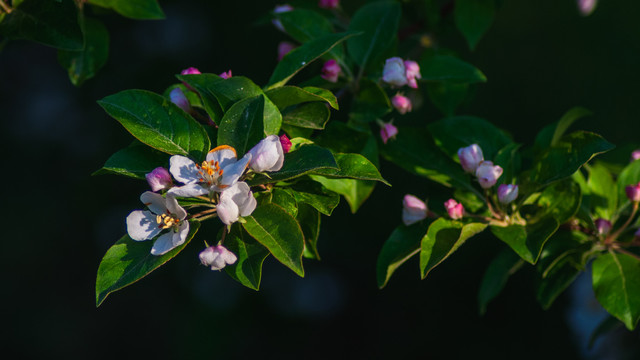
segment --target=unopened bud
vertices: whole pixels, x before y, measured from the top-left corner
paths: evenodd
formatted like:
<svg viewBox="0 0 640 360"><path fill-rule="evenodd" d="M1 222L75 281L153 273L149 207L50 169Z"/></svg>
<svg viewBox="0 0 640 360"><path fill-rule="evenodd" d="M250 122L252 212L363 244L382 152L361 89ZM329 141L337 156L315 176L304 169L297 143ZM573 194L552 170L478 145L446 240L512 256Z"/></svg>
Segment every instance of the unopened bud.
<svg viewBox="0 0 640 360"><path fill-rule="evenodd" d="M196 68L194 67L190 67L181 71L181 75L199 74L201 74L201 72Z"/></svg>
<svg viewBox="0 0 640 360"><path fill-rule="evenodd" d="M292 146L292 144L290 140L285 133L279 137L280 141L283 151L284 154L287 154L290 150Z"/></svg>
<svg viewBox="0 0 640 360"><path fill-rule="evenodd" d="M273 11L275 14L287 12L294 10L294 8L287 4L283 4L285 5L276 5ZM279 30L283 32L285 32L285 31L284 27L279 19L273 19L272 22L275 27Z"/></svg>
<svg viewBox="0 0 640 360"><path fill-rule="evenodd" d="M492 187L496 183L498 179L502 174L503 170L500 166L496 165L494 166L491 161L482 161L476 170L476 176L480 185L483 189L487 189Z"/></svg>
<svg viewBox="0 0 640 360"><path fill-rule="evenodd" d="M595 8L597 4L597 0L577 0L577 5L581 15L586 16L590 15L595 9Z"/></svg>
<svg viewBox="0 0 640 360"><path fill-rule="evenodd" d="M388 123L381 123L380 135L384 144L386 144L389 139L391 138L395 138L395 137L398 133L398 129L390 122Z"/></svg>
<svg viewBox="0 0 640 360"><path fill-rule="evenodd" d="M281 144L280 139L277 135L269 135L268 137L262 140L247 152L252 155L251 156L249 167L256 172L263 172L267 171L271 172L280 170L283 164L284 158L284 152Z"/></svg>
<svg viewBox="0 0 640 360"><path fill-rule="evenodd" d="M402 219L403 223L407 226L422 220L427 217L427 207L425 203L416 197L412 195L406 194L403 199L403 204Z"/></svg>
<svg viewBox="0 0 640 360"><path fill-rule="evenodd" d="M278 61L281 61L283 57L295 48L297 47L292 43L285 41L279 43L278 48Z"/></svg>
<svg viewBox="0 0 640 360"><path fill-rule="evenodd" d="M629 185L625 187L625 190L626 194L630 201L635 202L640 202L640 183L639 183L635 185Z"/></svg>
<svg viewBox="0 0 640 360"><path fill-rule="evenodd" d="M505 204L511 203L517 198L518 194L518 186L509 184L503 184L498 187L497 193L499 202Z"/></svg>
<svg viewBox="0 0 640 360"><path fill-rule="evenodd" d="M640 160L640 149L636 150L631 153L631 161Z"/></svg>
<svg viewBox="0 0 640 360"><path fill-rule="evenodd" d="M219 270L223 269L227 265L234 264L237 260L237 256L220 244L216 246L210 246L205 249L199 254L199 258L202 264L211 268L211 270Z"/></svg>
<svg viewBox="0 0 640 360"><path fill-rule="evenodd" d="M232 70L228 70L227 72L224 72L219 75L220 77L224 79L228 79L232 77Z"/></svg>
<svg viewBox="0 0 640 360"><path fill-rule="evenodd" d="M188 113L191 111L191 106L183 91L178 87L177 87L172 90L171 91L169 95L170 99L171 102L175 104L183 110Z"/></svg>
<svg viewBox="0 0 640 360"><path fill-rule="evenodd" d="M149 185L153 192L156 192L161 190L166 189L172 186L172 179L170 174L168 170L162 167L158 167L146 174L145 177Z"/></svg>
<svg viewBox="0 0 640 360"><path fill-rule="evenodd" d="M400 114L404 114L411 111L412 109L412 104L409 98L400 94L396 94L396 95L392 97L391 102L394 107Z"/></svg>
<svg viewBox="0 0 640 360"><path fill-rule="evenodd" d="M406 78L408 86L412 88L418 88L417 81L416 79L421 79L420 68L417 62L409 60L404 61L406 71Z"/></svg>
<svg viewBox="0 0 640 360"><path fill-rule="evenodd" d="M383 70L382 80L388 83L399 87L407 84L406 70L404 62L401 58L397 57L393 57L386 60Z"/></svg>
<svg viewBox="0 0 640 360"><path fill-rule="evenodd" d="M484 160L482 151L478 144L473 144L467 147L460 148L457 153L462 167L465 172L471 173L475 173L477 168L479 164Z"/></svg>
<svg viewBox="0 0 640 360"><path fill-rule="evenodd" d="M612 227L612 226L611 222L605 219L601 218L600 218L595 221L596 230L599 236L600 235L605 235L609 233Z"/></svg>
<svg viewBox="0 0 640 360"><path fill-rule="evenodd" d="M321 77L326 80L333 83L337 82L339 76L341 72L341 69L339 65L336 60L332 59L325 62L323 66L322 71Z"/></svg>
<svg viewBox="0 0 640 360"><path fill-rule="evenodd" d="M339 0L319 0L318 5L320 8L329 9L334 9L338 7L339 5Z"/></svg>
<svg viewBox="0 0 640 360"><path fill-rule="evenodd" d="M463 218L464 214L464 209L463 205L457 202L457 201L453 199L449 199L444 203L445 209L446 209L449 216L450 217L455 220Z"/></svg>

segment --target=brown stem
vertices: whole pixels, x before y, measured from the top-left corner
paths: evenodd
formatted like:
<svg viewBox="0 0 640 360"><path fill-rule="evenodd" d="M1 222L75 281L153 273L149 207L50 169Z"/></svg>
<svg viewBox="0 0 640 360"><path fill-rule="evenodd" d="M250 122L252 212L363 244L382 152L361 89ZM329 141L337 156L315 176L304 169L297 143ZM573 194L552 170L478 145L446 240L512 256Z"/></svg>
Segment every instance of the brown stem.
<svg viewBox="0 0 640 360"><path fill-rule="evenodd" d="M631 256L639 260L640 260L640 255L638 255L627 250L616 246L617 247L613 247L614 250L621 253Z"/></svg>
<svg viewBox="0 0 640 360"><path fill-rule="evenodd" d="M14 10L6 4L3 0L0 0L0 6L5 13L9 14Z"/></svg>
<svg viewBox="0 0 640 360"><path fill-rule="evenodd" d="M197 218L206 215L216 212L217 209L213 208L215 209L211 209L205 210L201 212L190 216L190 219ZM202 219L197 219L200 220L204 220Z"/></svg>

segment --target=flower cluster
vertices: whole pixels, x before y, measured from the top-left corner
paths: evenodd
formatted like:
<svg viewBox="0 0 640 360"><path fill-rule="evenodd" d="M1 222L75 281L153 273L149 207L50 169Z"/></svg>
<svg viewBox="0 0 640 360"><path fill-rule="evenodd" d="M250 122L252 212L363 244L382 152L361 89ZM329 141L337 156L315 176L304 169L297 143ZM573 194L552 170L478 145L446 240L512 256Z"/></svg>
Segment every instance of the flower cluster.
<svg viewBox="0 0 640 360"><path fill-rule="evenodd" d="M183 244L189 233L189 219L203 220L216 215L227 227L253 212L257 204L250 187L243 179L251 172L259 173L278 171L283 167L285 149L290 149L291 143L285 136L270 135L257 144L238 160L235 148L227 145L221 145L208 152L204 161L200 163L181 155L175 155L169 158L169 170L162 167L156 168L145 176L152 191L146 191L139 198L148 210L134 210L127 218L127 231L132 240L141 241L156 239L150 253L154 255L162 255ZM215 271L235 262L236 256L219 244L208 248L200 254L201 262ZM189 217L187 211L177 203L179 198L194 200L197 205L189 206L203 206L208 209Z"/></svg>
<svg viewBox="0 0 640 360"><path fill-rule="evenodd" d="M418 88L417 80L421 78L420 68L417 62L409 60L404 60L398 57L393 57L386 60L383 70L382 80L387 83L394 86L399 87L406 85L414 89ZM409 98L398 92L391 100L393 106L400 114L404 114L412 110L412 104Z"/></svg>

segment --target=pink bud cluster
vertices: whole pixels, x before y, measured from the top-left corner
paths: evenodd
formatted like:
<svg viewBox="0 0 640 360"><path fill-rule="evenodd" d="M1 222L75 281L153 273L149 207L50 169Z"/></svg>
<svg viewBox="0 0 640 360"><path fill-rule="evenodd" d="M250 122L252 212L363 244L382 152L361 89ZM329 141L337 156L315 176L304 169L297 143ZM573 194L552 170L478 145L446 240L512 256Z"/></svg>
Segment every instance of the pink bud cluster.
<svg viewBox="0 0 640 360"><path fill-rule="evenodd" d="M446 209L449 216L450 217L455 220L463 218L465 212L464 208L462 204L453 199L449 199L444 203L445 209Z"/></svg>
<svg viewBox="0 0 640 360"><path fill-rule="evenodd" d="M398 93L394 96L392 97L391 102L393 106L400 114L404 114L411 111L412 109L412 104L409 98Z"/></svg>
<svg viewBox="0 0 640 360"><path fill-rule="evenodd" d="M421 79L420 68L417 62L409 60L404 60L399 57L393 57L386 60L383 70L382 80L392 85L399 87L406 85L412 88L418 88L417 79Z"/></svg>
<svg viewBox="0 0 640 360"><path fill-rule="evenodd" d="M458 155L462 168L466 172L475 174L480 185L484 189L488 189L495 185L498 179L503 174L503 170L499 165L494 165L492 161L484 160L482 149L480 148L478 144L473 144L469 146L458 149ZM516 197L517 195L517 185L516 187ZM512 193L513 189L508 192Z"/></svg>

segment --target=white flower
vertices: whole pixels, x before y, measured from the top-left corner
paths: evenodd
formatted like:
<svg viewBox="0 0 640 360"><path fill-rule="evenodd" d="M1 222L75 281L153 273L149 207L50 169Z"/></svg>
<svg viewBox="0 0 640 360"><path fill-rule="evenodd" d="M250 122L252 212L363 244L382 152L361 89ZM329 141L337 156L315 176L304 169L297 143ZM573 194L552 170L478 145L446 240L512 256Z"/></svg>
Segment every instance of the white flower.
<svg viewBox="0 0 640 360"><path fill-rule="evenodd" d="M485 189L491 188L494 184L495 185L498 179L503 173L503 169L499 166L494 164L490 161L482 161L478 166L476 170L476 176L482 188Z"/></svg>
<svg viewBox="0 0 640 360"><path fill-rule="evenodd" d="M406 70L404 61L398 57L393 57L386 60L383 70L382 80L388 83L399 87L407 84Z"/></svg>
<svg viewBox="0 0 640 360"><path fill-rule="evenodd" d="M222 191L219 202L217 206L217 215L224 224L229 225L238 220L240 216L247 216L251 214L256 207L257 202L252 193L249 186L244 182L237 182L232 186Z"/></svg>
<svg viewBox="0 0 640 360"><path fill-rule="evenodd" d="M205 161L201 164L197 164L188 158L180 155L175 155L170 158L170 171L174 178L185 185L171 188L168 193L176 196L185 197L193 197L203 195L207 195L213 192L219 192L235 184L243 173L251 159L251 155L248 154L238 161L235 149L227 145L223 145L215 148L208 153Z"/></svg>
<svg viewBox="0 0 640 360"><path fill-rule="evenodd" d="M220 270L227 265L231 265L237 261L237 256L233 253L221 245L208 247L199 254L199 258L202 264L211 268L211 270Z"/></svg>
<svg viewBox="0 0 640 360"><path fill-rule="evenodd" d="M147 191L141 195L140 199L150 210L137 210L130 213L126 220L128 233L131 238L136 241L141 241L153 239L164 230L169 230L157 238L151 250L151 254L156 255L163 255L174 248L183 244L189 232L189 222L184 220L187 214L185 210L181 207L173 196L167 195L166 200L162 195Z"/></svg>
<svg viewBox="0 0 640 360"><path fill-rule="evenodd" d="M247 153L251 155L251 160L249 164L249 167L256 172L277 171L281 169L284 159L284 154L280 138L276 135L271 135L262 140Z"/></svg>
<svg viewBox="0 0 640 360"><path fill-rule="evenodd" d="M420 221L426 218L428 210L426 204L415 196L407 194L403 199L403 204L402 219L403 223L407 226Z"/></svg>
<svg viewBox="0 0 640 360"><path fill-rule="evenodd" d="M471 173L475 173L480 163L484 160L482 151L478 144L473 144L467 147L460 148L457 153L462 167L465 172Z"/></svg>

